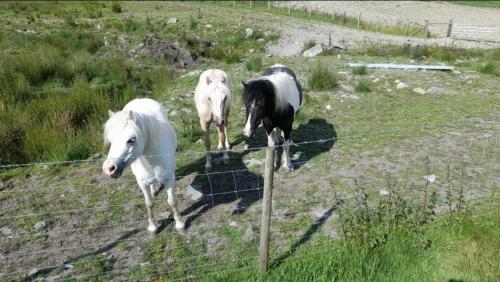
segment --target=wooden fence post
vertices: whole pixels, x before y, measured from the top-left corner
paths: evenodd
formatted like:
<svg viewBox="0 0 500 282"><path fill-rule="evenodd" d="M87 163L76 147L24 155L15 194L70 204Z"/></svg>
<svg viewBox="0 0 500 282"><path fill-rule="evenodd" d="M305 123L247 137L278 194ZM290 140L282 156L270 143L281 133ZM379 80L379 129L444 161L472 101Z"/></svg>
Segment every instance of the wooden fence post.
<svg viewBox="0 0 500 282"><path fill-rule="evenodd" d="M448 24L447 37L451 37L452 32L453 20L450 19Z"/></svg>
<svg viewBox="0 0 500 282"><path fill-rule="evenodd" d="M427 20L425 20L425 25L424 30L425 34L425 38L428 38L428 31L429 21Z"/></svg>
<svg viewBox="0 0 500 282"><path fill-rule="evenodd" d="M264 273L267 271L269 248L270 227L272 210L272 191L273 185L274 163L275 147L268 147L266 151L266 156L264 178L264 188L262 208L261 231L260 238L259 261L259 272Z"/></svg>

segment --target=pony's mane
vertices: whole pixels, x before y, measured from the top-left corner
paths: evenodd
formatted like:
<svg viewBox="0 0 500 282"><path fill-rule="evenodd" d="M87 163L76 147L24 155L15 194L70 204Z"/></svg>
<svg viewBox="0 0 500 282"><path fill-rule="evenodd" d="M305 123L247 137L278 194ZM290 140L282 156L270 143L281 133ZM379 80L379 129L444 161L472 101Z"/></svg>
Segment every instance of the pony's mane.
<svg viewBox="0 0 500 282"><path fill-rule="evenodd" d="M253 101L257 99L264 99L266 106L270 108L270 109L274 109L276 104L275 94L275 90L273 85L271 81L265 79L257 78L259 79L252 80L248 82L244 90L242 95L245 105L249 105Z"/></svg>
<svg viewBox="0 0 500 282"><path fill-rule="evenodd" d="M104 140L106 143L110 143L111 136L115 135L122 131L127 125L131 125L136 130L138 139L143 141L153 139L154 130L152 130L152 121L150 117L136 112L130 111L120 111L113 114L106 122L104 128Z"/></svg>

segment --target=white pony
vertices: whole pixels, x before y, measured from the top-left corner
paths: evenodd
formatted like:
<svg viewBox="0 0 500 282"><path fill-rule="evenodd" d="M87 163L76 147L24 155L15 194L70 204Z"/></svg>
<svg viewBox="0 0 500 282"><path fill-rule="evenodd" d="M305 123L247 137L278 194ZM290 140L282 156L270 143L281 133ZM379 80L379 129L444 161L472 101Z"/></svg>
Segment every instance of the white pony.
<svg viewBox="0 0 500 282"><path fill-rule="evenodd" d="M227 152L230 148L227 131L228 118L231 100L231 84L228 76L224 71L217 69L210 69L205 71L201 74L196 88L194 97L197 110L199 117L202 130L204 134L204 142L207 151L205 169L210 170L212 166L211 162L212 158L210 152L211 143L209 133L210 123L213 121L218 131L219 142L218 149L223 151L223 159L226 163L229 159Z"/></svg>
<svg viewBox="0 0 500 282"><path fill-rule="evenodd" d="M109 111L110 117L104 125L104 142L110 144L109 154L103 164L103 170L105 174L113 178L118 178L126 168L130 165L139 186L143 192L148 213L148 231L153 232L157 230L152 209L154 203L153 198L158 192L161 184L165 185L168 196L168 203L172 209L175 221L176 229L181 230L185 227L176 205L174 188L176 159L175 160L176 142L176 135L165 115L163 105L151 99L133 99L122 110L115 113Z"/></svg>

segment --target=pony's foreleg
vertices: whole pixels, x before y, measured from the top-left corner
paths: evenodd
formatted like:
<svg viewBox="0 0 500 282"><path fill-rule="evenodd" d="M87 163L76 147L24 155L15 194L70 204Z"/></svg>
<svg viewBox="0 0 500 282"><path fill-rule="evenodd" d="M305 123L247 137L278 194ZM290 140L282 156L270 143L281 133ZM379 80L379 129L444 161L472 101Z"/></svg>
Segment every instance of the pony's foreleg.
<svg viewBox="0 0 500 282"><path fill-rule="evenodd" d="M217 127L218 132L219 142L218 148L219 150L223 150L223 157L224 163L227 163L229 159L229 157L227 151L228 147L226 146L227 140L226 130L224 124L223 126Z"/></svg>
<svg viewBox="0 0 500 282"><path fill-rule="evenodd" d="M175 222L175 228L180 231L184 229L185 225L181 218L180 214L178 211L176 202L175 197L175 179L173 178L169 178L166 185L167 187L168 203L172 210Z"/></svg>
<svg viewBox="0 0 500 282"><path fill-rule="evenodd" d="M204 142L206 149L206 157L205 170L210 170L212 166L211 163L212 156L211 155L210 151L211 147L211 143L209 133L209 128L210 122L200 121L202 130L204 135Z"/></svg>
<svg viewBox="0 0 500 282"><path fill-rule="evenodd" d="M140 187L144 195L146 207L148 212L148 231L152 232L156 232L157 228L154 221L154 217L152 209L153 207L153 198L150 189L147 184L143 183L139 183L139 187Z"/></svg>
<svg viewBox="0 0 500 282"><path fill-rule="evenodd" d="M285 139L283 143L283 161L287 170L291 172L294 171L294 168L290 158L289 148L290 146L290 141L289 139Z"/></svg>

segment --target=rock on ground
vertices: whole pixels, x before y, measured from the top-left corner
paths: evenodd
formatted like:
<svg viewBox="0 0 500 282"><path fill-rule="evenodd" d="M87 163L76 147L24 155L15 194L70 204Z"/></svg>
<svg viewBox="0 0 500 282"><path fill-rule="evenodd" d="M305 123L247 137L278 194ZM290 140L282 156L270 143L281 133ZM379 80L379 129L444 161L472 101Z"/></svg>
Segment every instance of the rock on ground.
<svg viewBox="0 0 500 282"><path fill-rule="evenodd" d="M403 82L399 82L396 87L398 89L404 89L408 87L408 86L407 84Z"/></svg>
<svg viewBox="0 0 500 282"><path fill-rule="evenodd" d="M253 29L251 28L246 28L245 31L245 38L250 38L253 34Z"/></svg>
<svg viewBox="0 0 500 282"><path fill-rule="evenodd" d="M183 67L192 64L194 61L194 59L189 51L179 46L177 43L159 39L151 36L146 36L142 43L141 43L134 52L138 54L142 54L147 57L157 59L167 59L171 60L178 66Z"/></svg>
<svg viewBox="0 0 500 282"><path fill-rule="evenodd" d="M45 221L40 221L35 224L34 227L36 230L40 230L46 227L47 225L47 221L43 220Z"/></svg>
<svg viewBox="0 0 500 282"><path fill-rule="evenodd" d="M322 53L323 52L323 48L321 44L316 44L316 45L309 49L303 52L303 56L306 57L314 57Z"/></svg>

